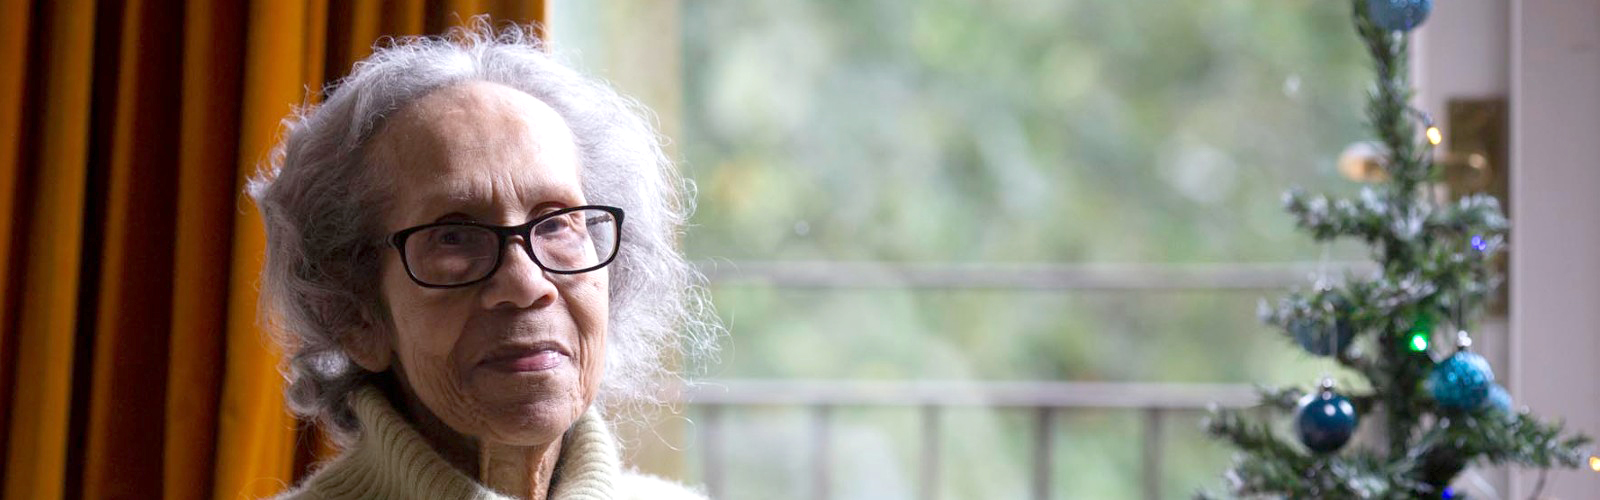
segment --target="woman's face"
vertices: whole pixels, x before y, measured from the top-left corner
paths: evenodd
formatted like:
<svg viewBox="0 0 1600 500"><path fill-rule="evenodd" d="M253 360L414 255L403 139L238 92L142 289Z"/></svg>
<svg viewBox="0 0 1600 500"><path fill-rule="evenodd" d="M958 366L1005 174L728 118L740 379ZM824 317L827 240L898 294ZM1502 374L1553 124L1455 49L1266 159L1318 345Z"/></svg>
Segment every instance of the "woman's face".
<svg viewBox="0 0 1600 500"><path fill-rule="evenodd" d="M502 249L500 268L487 280L461 288L435 289L418 286L409 277L396 250L385 251L380 288L391 314L393 331L379 340L373 354L353 356L368 370L395 368L415 398L456 433L507 444L530 446L554 441L573 424L593 401L603 366L608 306L608 275L605 269L565 276L541 271L514 237ZM557 113L537 98L502 85L475 82L441 89L421 98L391 117L367 153L367 163L391 175L393 190L383 226L390 232L433 222L468 221L498 225L517 225L557 209L586 204L579 178L577 153L571 133Z"/></svg>

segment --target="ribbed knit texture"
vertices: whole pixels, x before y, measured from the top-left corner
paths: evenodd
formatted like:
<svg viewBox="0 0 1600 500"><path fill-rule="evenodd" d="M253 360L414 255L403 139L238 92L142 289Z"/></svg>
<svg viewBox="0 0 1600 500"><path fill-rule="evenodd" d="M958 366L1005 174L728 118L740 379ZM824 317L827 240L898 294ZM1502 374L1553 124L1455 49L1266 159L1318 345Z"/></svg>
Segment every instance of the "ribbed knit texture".
<svg viewBox="0 0 1600 500"><path fill-rule="evenodd" d="M281 495L280 499L358 499L391 498L500 500L509 498L485 487L453 467L432 449L423 438L392 406L379 390L363 386L351 396L352 409L360 423L359 437L354 445L306 479L299 488ZM682 499L704 498L676 484L622 471L616 443L605 420L592 407L565 437L550 500L600 500L645 498Z"/></svg>

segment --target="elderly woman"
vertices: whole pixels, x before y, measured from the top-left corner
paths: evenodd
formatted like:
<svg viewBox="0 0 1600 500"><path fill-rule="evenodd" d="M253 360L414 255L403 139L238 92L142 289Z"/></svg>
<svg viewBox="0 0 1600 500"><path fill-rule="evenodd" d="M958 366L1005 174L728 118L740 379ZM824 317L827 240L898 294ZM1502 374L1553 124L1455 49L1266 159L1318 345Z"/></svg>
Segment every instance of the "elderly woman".
<svg viewBox="0 0 1600 500"><path fill-rule="evenodd" d="M654 402L658 384L672 376L663 366L665 350L709 346L716 323L701 320L706 309L694 274L676 249L677 233L687 214L686 185L662 153L657 136L637 108L607 87L553 61L522 27L496 33L482 22L444 37L403 40L377 51L327 94L325 102L289 118L282 148L250 189L264 214L268 245L262 295L289 356L287 399L295 413L321 420L334 430L344 450L284 498L699 498L681 485L625 471L603 411Z"/></svg>

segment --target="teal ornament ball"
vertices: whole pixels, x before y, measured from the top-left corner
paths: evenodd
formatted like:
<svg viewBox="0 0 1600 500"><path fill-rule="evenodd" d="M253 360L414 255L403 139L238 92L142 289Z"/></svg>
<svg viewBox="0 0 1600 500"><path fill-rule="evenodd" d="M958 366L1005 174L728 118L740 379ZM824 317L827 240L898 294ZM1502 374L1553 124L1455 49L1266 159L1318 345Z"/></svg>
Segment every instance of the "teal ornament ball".
<svg viewBox="0 0 1600 500"><path fill-rule="evenodd" d="M1293 424L1298 437L1305 446L1316 453L1330 453L1338 450L1351 438L1358 424L1359 418L1351 402L1346 398L1330 390L1325 389L1303 396L1299 401L1299 407L1295 415Z"/></svg>
<svg viewBox="0 0 1600 500"><path fill-rule="evenodd" d="M1508 413L1512 411L1513 401L1511 397L1505 388L1498 384L1493 384L1490 389L1487 399L1488 406L1496 410Z"/></svg>
<svg viewBox="0 0 1600 500"><path fill-rule="evenodd" d="M1367 0L1369 16L1375 25L1389 31L1409 31L1419 25L1428 17L1432 7L1432 0Z"/></svg>
<svg viewBox="0 0 1600 500"><path fill-rule="evenodd" d="M1346 321L1337 321L1332 327L1307 319L1302 319L1291 322L1290 330L1299 346L1306 351L1317 356L1332 356L1347 349L1354 337L1354 330Z"/></svg>
<svg viewBox="0 0 1600 500"><path fill-rule="evenodd" d="M1445 408L1457 410L1472 410L1480 407L1488 402L1494 382L1494 375L1488 362L1481 356L1470 351L1462 350L1435 365L1427 380L1427 388L1439 405Z"/></svg>

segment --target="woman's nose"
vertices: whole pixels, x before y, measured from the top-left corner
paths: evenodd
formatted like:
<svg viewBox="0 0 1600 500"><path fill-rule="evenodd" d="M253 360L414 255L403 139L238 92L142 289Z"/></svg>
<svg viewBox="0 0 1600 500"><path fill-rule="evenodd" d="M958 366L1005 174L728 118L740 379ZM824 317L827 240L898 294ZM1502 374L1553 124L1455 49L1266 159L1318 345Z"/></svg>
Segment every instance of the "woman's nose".
<svg viewBox="0 0 1600 500"><path fill-rule="evenodd" d="M558 290L548 274L534 261L526 241L520 237L508 238L502 252L500 267L488 281L482 295L485 308L515 308L520 309L542 307L554 302Z"/></svg>

